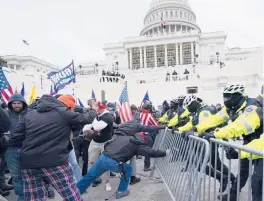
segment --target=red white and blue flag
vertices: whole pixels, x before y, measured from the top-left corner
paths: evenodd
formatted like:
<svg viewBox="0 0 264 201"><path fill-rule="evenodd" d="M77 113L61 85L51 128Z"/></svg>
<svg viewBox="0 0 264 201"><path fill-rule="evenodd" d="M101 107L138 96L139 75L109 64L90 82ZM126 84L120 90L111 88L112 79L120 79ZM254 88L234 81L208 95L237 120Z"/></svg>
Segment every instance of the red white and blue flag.
<svg viewBox="0 0 264 201"><path fill-rule="evenodd" d="M150 101L150 100L149 96L148 91L147 91L141 103L140 107L141 109L143 105L148 101Z"/></svg>
<svg viewBox="0 0 264 201"><path fill-rule="evenodd" d="M120 103L120 106L119 104L117 105L118 107L121 119L121 122L124 123L133 119L133 117L130 105L129 106L128 94L127 87L127 83L125 83L125 86L121 94L119 99Z"/></svg>
<svg viewBox="0 0 264 201"><path fill-rule="evenodd" d="M3 71L2 67L0 67L0 90L1 96L3 101L7 104L10 98L13 94L13 91Z"/></svg>
<svg viewBox="0 0 264 201"><path fill-rule="evenodd" d="M96 100L96 98L93 88L92 91L91 99Z"/></svg>

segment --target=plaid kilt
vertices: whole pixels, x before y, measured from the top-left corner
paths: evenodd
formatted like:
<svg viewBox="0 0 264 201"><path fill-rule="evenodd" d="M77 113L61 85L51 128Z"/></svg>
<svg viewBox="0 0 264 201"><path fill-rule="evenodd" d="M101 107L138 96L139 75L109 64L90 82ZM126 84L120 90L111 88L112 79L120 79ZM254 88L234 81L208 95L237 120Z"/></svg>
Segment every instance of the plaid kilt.
<svg viewBox="0 0 264 201"><path fill-rule="evenodd" d="M45 181L52 185L65 201L83 201L81 197L80 193L76 185L72 168L70 164L50 168L30 169L26 169L22 170L22 175L24 187L24 201L46 201L47 193Z"/></svg>

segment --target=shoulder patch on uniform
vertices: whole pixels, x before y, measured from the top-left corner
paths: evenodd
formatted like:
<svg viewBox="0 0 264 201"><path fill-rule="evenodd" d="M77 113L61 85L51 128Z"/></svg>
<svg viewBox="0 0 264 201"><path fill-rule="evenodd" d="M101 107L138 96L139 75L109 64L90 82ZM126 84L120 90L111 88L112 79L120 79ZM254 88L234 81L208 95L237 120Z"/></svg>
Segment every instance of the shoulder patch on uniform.
<svg viewBox="0 0 264 201"><path fill-rule="evenodd" d="M208 117L209 115L206 111L204 114L204 117Z"/></svg>

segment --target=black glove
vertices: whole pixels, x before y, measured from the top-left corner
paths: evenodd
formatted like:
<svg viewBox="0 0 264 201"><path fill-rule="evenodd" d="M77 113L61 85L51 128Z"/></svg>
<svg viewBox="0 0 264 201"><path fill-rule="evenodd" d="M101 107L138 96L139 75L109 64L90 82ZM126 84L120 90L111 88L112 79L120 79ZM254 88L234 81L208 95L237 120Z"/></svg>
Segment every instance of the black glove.
<svg viewBox="0 0 264 201"><path fill-rule="evenodd" d="M238 159L239 155L237 151L235 149L231 148L227 151L226 152L226 158L230 160L231 159Z"/></svg>
<svg viewBox="0 0 264 201"><path fill-rule="evenodd" d="M183 138L187 138L188 140L189 136L193 136L194 135L194 131L192 129L191 131L183 132L182 135Z"/></svg>
<svg viewBox="0 0 264 201"><path fill-rule="evenodd" d="M201 138L205 139L209 141L211 138L215 138L214 133L212 132L209 133L205 132L200 135L198 136Z"/></svg>

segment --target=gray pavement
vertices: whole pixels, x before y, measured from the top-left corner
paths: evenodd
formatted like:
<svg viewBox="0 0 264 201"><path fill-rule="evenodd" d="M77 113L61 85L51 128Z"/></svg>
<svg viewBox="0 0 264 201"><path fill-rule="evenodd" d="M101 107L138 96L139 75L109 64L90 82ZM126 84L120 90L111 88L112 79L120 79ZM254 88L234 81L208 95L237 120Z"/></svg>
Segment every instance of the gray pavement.
<svg viewBox="0 0 264 201"><path fill-rule="evenodd" d="M142 180L141 182L135 185L129 187L131 193L130 195L126 197L121 199L123 201L171 201L171 200L167 192L166 192L164 184L162 182L155 180L149 179L145 177L140 176ZM91 187L88 191L88 193L84 194L83 197L84 201L105 201L105 199L111 197L114 193L119 183L119 178L112 178L111 180L112 188L112 192L106 192L104 188L104 184L99 185L98 187L94 188ZM146 175L150 173L145 173L141 170L143 170L143 160L141 159L142 160L137 160L137 168L139 173ZM14 195L14 191L9 197L7 197L8 201L16 201L17 199L18 198ZM62 201L62 199L57 193L55 199L52 200L54 201ZM116 199L113 197L108 200L111 201Z"/></svg>

